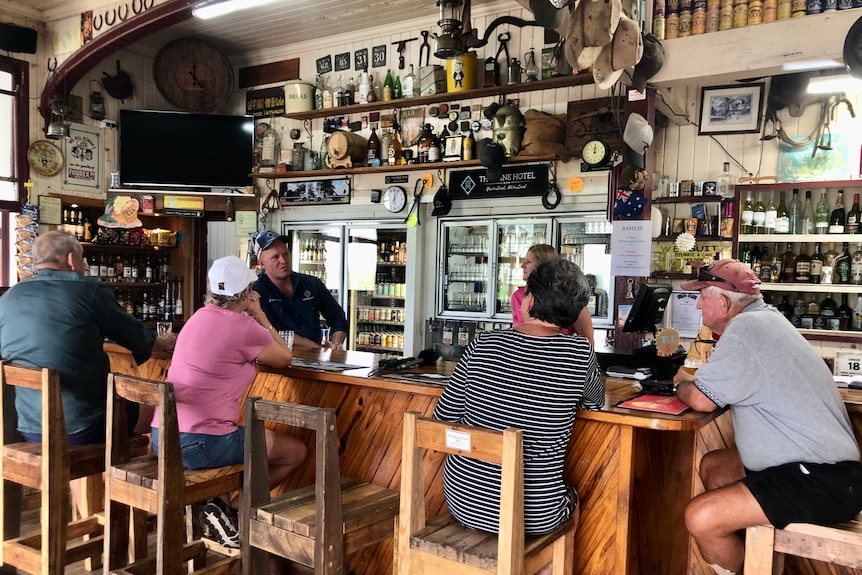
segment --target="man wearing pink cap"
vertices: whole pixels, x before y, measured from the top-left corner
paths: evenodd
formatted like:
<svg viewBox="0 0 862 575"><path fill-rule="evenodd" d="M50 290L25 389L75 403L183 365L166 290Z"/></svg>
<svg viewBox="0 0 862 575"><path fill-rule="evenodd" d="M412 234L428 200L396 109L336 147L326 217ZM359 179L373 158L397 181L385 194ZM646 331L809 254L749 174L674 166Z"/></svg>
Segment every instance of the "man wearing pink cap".
<svg viewBox="0 0 862 575"><path fill-rule="evenodd" d="M707 491L690 501L685 512L686 527L698 543L703 558L720 575L742 573L744 546L739 531L751 526L769 523L779 529L794 521L827 525L851 520L862 508L862 464L847 412L828 368L817 352L778 310L762 301L759 279L749 267L737 260L727 259L699 269L697 280L681 284L683 290L699 290L703 324L722 336L708 362L693 375L680 371L674 378L679 399L696 410L707 412L729 405L732 417L736 447L714 451L703 457L699 472Z"/></svg>

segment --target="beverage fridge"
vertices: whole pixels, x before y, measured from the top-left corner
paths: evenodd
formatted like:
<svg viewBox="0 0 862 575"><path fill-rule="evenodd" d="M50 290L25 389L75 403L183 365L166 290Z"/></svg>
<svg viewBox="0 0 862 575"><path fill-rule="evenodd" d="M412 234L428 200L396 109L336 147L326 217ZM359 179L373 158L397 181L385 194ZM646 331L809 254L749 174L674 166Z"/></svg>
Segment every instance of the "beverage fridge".
<svg viewBox="0 0 862 575"><path fill-rule="evenodd" d="M413 291L409 290L407 269L417 264L410 260L413 239L409 240L406 226L378 222L344 224L296 225L285 224L282 233L289 237L294 271L318 277L323 282L345 311L349 324L347 349L374 352L400 356L413 348L413 333L403 326L413 324Z"/></svg>
<svg viewBox="0 0 862 575"><path fill-rule="evenodd" d="M518 287L525 285L522 267L524 257L531 245L547 243L555 247L563 256L579 265L591 285L589 307L595 327L612 327L612 320L613 282L610 276L610 236L611 226L604 213L584 213L558 217L471 219L440 219L438 228L437 289L436 299L437 317L446 320L453 318L477 323L486 321L503 323L512 321L511 296Z"/></svg>

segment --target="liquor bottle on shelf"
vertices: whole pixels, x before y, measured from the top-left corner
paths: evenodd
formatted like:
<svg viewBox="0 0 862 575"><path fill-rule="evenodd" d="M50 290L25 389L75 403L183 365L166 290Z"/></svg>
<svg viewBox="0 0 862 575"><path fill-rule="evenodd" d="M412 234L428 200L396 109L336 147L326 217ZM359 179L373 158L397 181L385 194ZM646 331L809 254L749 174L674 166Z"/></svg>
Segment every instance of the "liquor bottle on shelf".
<svg viewBox="0 0 862 575"><path fill-rule="evenodd" d="M840 234L844 233L846 218L846 214L843 202L843 190L838 190L837 198L833 209L830 215L829 220L828 233L833 234Z"/></svg>
<svg viewBox="0 0 862 575"><path fill-rule="evenodd" d="M393 98L394 87L394 83L391 72L391 69L387 69L387 72L383 87L383 101L391 101Z"/></svg>
<svg viewBox="0 0 862 575"><path fill-rule="evenodd" d="M831 294L828 294L820 303L819 310L819 314L824 316L831 317L835 317L837 310L837 302L833 299Z"/></svg>
<svg viewBox="0 0 862 575"><path fill-rule="evenodd" d="M431 129L431 124L425 124L421 135L418 142L418 163L429 163L429 155L432 142Z"/></svg>
<svg viewBox="0 0 862 575"><path fill-rule="evenodd" d="M176 295L174 299L174 320L182 320L183 318L182 286L182 277L180 277L175 280Z"/></svg>
<svg viewBox="0 0 862 575"><path fill-rule="evenodd" d="M396 75L395 80L393 87L393 99L399 99L403 98L402 84L401 82L400 75Z"/></svg>
<svg viewBox="0 0 862 575"><path fill-rule="evenodd" d="M341 75L338 75L336 85L333 91L333 106L338 107L344 106L344 87Z"/></svg>
<svg viewBox="0 0 862 575"><path fill-rule="evenodd" d="M363 104L368 102L369 93L371 90L371 86L368 72L364 70L361 75L360 83L357 90L358 92L358 98L356 103Z"/></svg>
<svg viewBox="0 0 862 575"><path fill-rule="evenodd" d="M353 105L355 103L354 96L356 88L354 82L353 76L350 76L344 90L343 95L343 101L345 106L349 105Z"/></svg>
<svg viewBox="0 0 862 575"><path fill-rule="evenodd" d="M71 233L69 229L70 227L70 217L68 208L64 208L63 211L62 220L59 228L61 231L65 231Z"/></svg>
<svg viewBox="0 0 862 575"><path fill-rule="evenodd" d="M763 254L758 244L756 244L752 250L751 255L751 265L753 273L759 278L761 275L762 268L763 262Z"/></svg>
<svg viewBox="0 0 862 575"><path fill-rule="evenodd" d="M428 152L428 162L439 162L443 156L441 156L440 139L433 132L433 126L426 124L430 128L431 132L431 140Z"/></svg>
<svg viewBox="0 0 862 575"><path fill-rule="evenodd" d="M794 315L798 318L807 313L807 303L804 298L802 293L797 293L797 296L794 302L793 311Z"/></svg>
<svg viewBox="0 0 862 575"><path fill-rule="evenodd" d="M716 186L717 194L725 198L730 198L734 197L735 191L735 179L730 172L730 162L723 162L723 172L717 177Z"/></svg>
<svg viewBox="0 0 862 575"><path fill-rule="evenodd" d="M268 124L262 136L259 146L261 151L259 166L263 167L275 167L280 158L280 135Z"/></svg>
<svg viewBox="0 0 862 575"><path fill-rule="evenodd" d="M373 166L376 159L379 164L380 155L380 140L376 133L376 127L371 127L371 134L368 140L367 147L367 166Z"/></svg>
<svg viewBox="0 0 862 575"><path fill-rule="evenodd" d="M803 207L800 199L799 198L799 189L793 189L791 201L788 206L789 225L791 234L799 234L803 233L802 226Z"/></svg>
<svg viewBox="0 0 862 575"><path fill-rule="evenodd" d="M823 262L821 276L821 284L829 284L833 283L835 261L838 255L835 249L835 242L829 242L828 247L828 251L823 254Z"/></svg>
<svg viewBox="0 0 862 575"><path fill-rule="evenodd" d="M739 251L739 260L748 267L752 269L752 253L750 247L748 243L744 243Z"/></svg>
<svg viewBox="0 0 862 575"><path fill-rule="evenodd" d="M75 234L76 238L80 241L84 241L84 232L83 215L82 210L78 209L76 213L75 224Z"/></svg>
<svg viewBox="0 0 862 575"><path fill-rule="evenodd" d="M860 209L859 198L859 193L855 193L852 207L848 213L846 218L845 233L852 234L860 233L860 225L862 225L862 209Z"/></svg>
<svg viewBox="0 0 862 575"><path fill-rule="evenodd" d="M469 331L468 327L465 322L461 322L458 330L457 341L457 345L462 347L466 347L469 343Z"/></svg>
<svg viewBox="0 0 862 575"><path fill-rule="evenodd" d="M811 256L810 269L810 282L818 285L821 281L822 268L824 260L824 256L821 252L821 246L820 242L815 242L815 250Z"/></svg>
<svg viewBox="0 0 862 575"><path fill-rule="evenodd" d="M779 281L784 282L791 282L795 281L796 273L796 263L797 257L793 250L793 243L787 242L786 250L782 256L781 265L782 269Z"/></svg>
<svg viewBox="0 0 862 575"><path fill-rule="evenodd" d="M819 315L821 310L820 309L820 304L817 300L817 295L812 293L810 296L810 299L807 305L807 314Z"/></svg>
<svg viewBox="0 0 862 575"><path fill-rule="evenodd" d="M758 193L757 200L754 205L753 212L753 230L755 234L762 234L766 233L765 228L765 206L762 200L762 193Z"/></svg>
<svg viewBox="0 0 862 575"><path fill-rule="evenodd" d="M824 234L828 233L830 213L826 196L826 192L821 192L821 198L817 204L815 214L815 231L819 234Z"/></svg>
<svg viewBox="0 0 862 575"><path fill-rule="evenodd" d="M334 96L332 88L327 77L323 76L323 109L329 109L333 108L334 104Z"/></svg>
<svg viewBox="0 0 862 575"><path fill-rule="evenodd" d="M475 156L475 150L476 144L473 132L472 130L468 130L468 132L464 140L462 154L462 160L473 160Z"/></svg>
<svg viewBox="0 0 862 575"><path fill-rule="evenodd" d="M416 78L413 64L408 65L408 71L402 83L403 95L407 98L420 96L419 87L420 89L419 83Z"/></svg>
<svg viewBox="0 0 862 575"><path fill-rule="evenodd" d="M801 224L801 231L798 233L807 234L811 234L815 233L815 215L811 200L811 191L806 191L806 198L802 213Z"/></svg>
<svg viewBox="0 0 862 575"><path fill-rule="evenodd" d="M740 221L740 233L747 234L754 233L753 227L754 209L754 204L752 200L752 193L749 189L745 200L742 205Z"/></svg>
<svg viewBox="0 0 862 575"><path fill-rule="evenodd" d="M785 295L783 295L782 301L776 308L790 321L794 313L794 307L789 303L788 298L789 297L786 293Z"/></svg>
<svg viewBox="0 0 862 575"><path fill-rule="evenodd" d="M853 310L853 315L851 323L851 328L854 330L862 330L862 295L858 295Z"/></svg>
<svg viewBox="0 0 862 575"><path fill-rule="evenodd" d="M107 281L108 275L108 267L107 256L103 253L99 255L99 272L98 277L103 281Z"/></svg>
<svg viewBox="0 0 862 575"><path fill-rule="evenodd" d="M781 190L779 203L777 211L776 224L776 233L785 234L790 234L790 222L789 211L785 199L785 192Z"/></svg>
<svg viewBox="0 0 862 575"><path fill-rule="evenodd" d="M849 331L853 316L853 312L848 303L848 293L841 293L841 304L836 311L836 315L839 317L839 329Z"/></svg>
<svg viewBox="0 0 862 575"><path fill-rule="evenodd" d="M393 128L388 150L388 165L400 165L404 163L404 160L402 154L402 146L399 134L399 128L397 124L393 124Z"/></svg>
<svg viewBox="0 0 862 575"><path fill-rule="evenodd" d="M851 257L851 266L850 275L851 283L857 285L862 285L862 243L857 243L856 250Z"/></svg>
<svg viewBox="0 0 862 575"><path fill-rule="evenodd" d="M802 243L800 247L800 254L796 257L795 268L795 278L786 280L804 283L809 283L811 278L811 259L808 253L807 244Z"/></svg>
<svg viewBox="0 0 862 575"><path fill-rule="evenodd" d="M323 78L319 73L316 78L315 88L314 95L314 109L324 109L323 86Z"/></svg>
<svg viewBox="0 0 862 575"><path fill-rule="evenodd" d="M768 251L768 246L763 246L762 253L760 259L760 267L759 276L762 282L768 282L772 281L772 261Z"/></svg>
<svg viewBox="0 0 862 575"><path fill-rule="evenodd" d="M851 256L849 252L849 246L848 242L843 242L842 251L836 259L836 273L838 277L838 283L845 284L849 284L851 279Z"/></svg>
<svg viewBox="0 0 862 575"><path fill-rule="evenodd" d="M776 233L777 218L778 210L774 197L774 192L770 191L769 195L769 199L765 209L765 221L764 225L766 234L772 234Z"/></svg>
<svg viewBox="0 0 862 575"><path fill-rule="evenodd" d="M380 78L379 74L371 79L372 81L372 90L374 93L375 101L379 102L383 100L383 87Z"/></svg>
<svg viewBox="0 0 862 575"><path fill-rule="evenodd" d="M99 270L98 257L94 254L90 252L88 262L88 274L90 277L99 278Z"/></svg>
<svg viewBox="0 0 862 575"><path fill-rule="evenodd" d="M454 336L453 329L451 323L447 321L448 322L444 322L441 341L443 345L453 345L454 341Z"/></svg>
<svg viewBox="0 0 862 575"><path fill-rule="evenodd" d="M771 276L765 281L770 281L776 283L781 282L784 275L784 269L783 265L784 255L780 251L779 243L776 243L771 257L770 267L769 271Z"/></svg>

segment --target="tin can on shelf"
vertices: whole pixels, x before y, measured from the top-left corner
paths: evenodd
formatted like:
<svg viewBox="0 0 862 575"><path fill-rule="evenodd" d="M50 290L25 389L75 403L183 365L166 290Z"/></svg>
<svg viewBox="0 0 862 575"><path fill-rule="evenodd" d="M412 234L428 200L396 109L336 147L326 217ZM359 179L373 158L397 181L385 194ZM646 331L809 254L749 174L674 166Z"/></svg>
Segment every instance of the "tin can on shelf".
<svg viewBox="0 0 862 575"><path fill-rule="evenodd" d="M153 195L145 195L141 197L141 212L145 214L153 214L155 204Z"/></svg>

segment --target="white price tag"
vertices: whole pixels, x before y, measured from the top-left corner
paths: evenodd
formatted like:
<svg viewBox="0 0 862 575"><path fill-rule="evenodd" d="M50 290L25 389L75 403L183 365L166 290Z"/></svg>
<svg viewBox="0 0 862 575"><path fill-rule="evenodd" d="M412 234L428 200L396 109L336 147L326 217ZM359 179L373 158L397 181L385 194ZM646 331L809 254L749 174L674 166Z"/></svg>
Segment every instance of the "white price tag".
<svg viewBox="0 0 862 575"><path fill-rule="evenodd" d="M834 368L834 375L839 376L862 376L862 351L855 350L849 351L838 351L835 353Z"/></svg>
<svg viewBox="0 0 862 575"><path fill-rule="evenodd" d="M448 429L445 433L445 445L449 448L467 452L471 451L471 433Z"/></svg>

